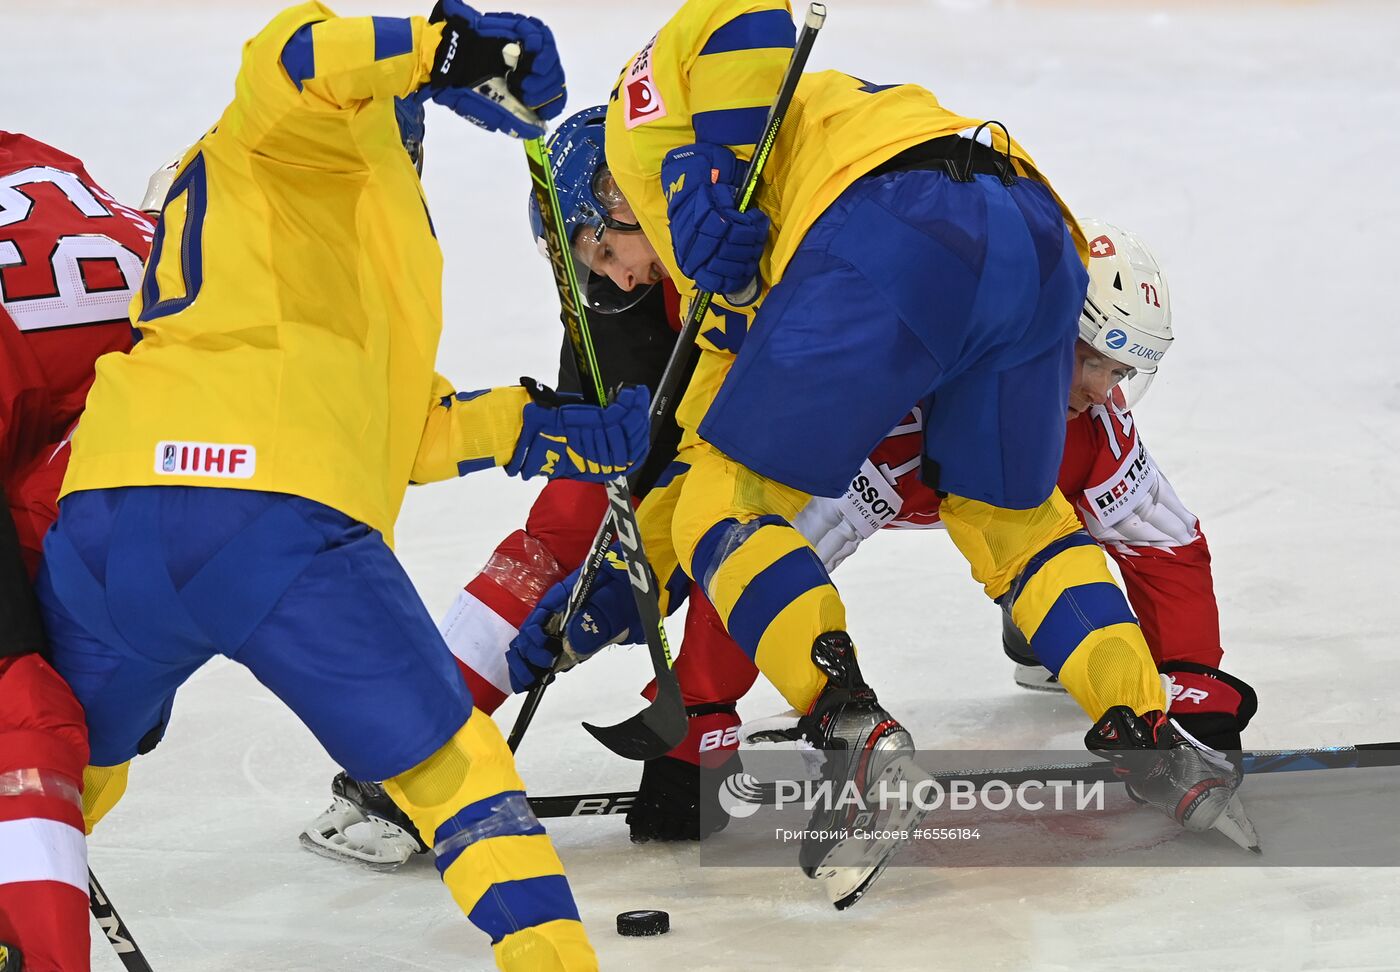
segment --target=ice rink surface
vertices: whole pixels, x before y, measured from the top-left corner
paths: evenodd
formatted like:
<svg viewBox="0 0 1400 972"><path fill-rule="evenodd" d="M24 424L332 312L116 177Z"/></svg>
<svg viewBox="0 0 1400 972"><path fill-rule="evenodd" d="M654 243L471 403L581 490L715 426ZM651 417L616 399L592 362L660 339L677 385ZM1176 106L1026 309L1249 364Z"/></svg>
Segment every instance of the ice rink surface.
<svg viewBox="0 0 1400 972"><path fill-rule="evenodd" d="M922 82L960 113L1002 119L1076 211L1132 228L1152 243L1172 285L1178 343L1138 417L1148 446L1203 525L1213 548L1227 665L1257 686L1261 708L1245 739L1255 749L1400 739L1395 551L1400 545L1400 315L1396 301L1400 200L1391 168L1400 152L1399 6L1383 2L1104 3L836 0L811 62L879 82ZM631 846L621 819L579 819L549 825L607 969L1350 969L1400 969L1400 870L1175 868L891 870L856 909L838 916L797 869L700 869L696 846ZM210 663L182 691L167 741L132 770L130 794L91 839L91 862L159 972L484 969L491 963L484 939L456 912L429 865L383 876L321 860L298 848L297 831L325 805L333 765L284 707L236 664ZM240 47L280 6L273 2L8 0L0 9L0 124L75 153L119 199L139 201L147 175L215 121L230 95ZM867 677L924 748L1075 748L1088 721L1068 700L1017 690L998 644L996 616L944 535L886 532L837 573ZM550 277L525 228L526 175L519 147L430 107L425 184L446 257L446 323L439 368L464 389L554 375L560 341ZM614 649L552 688L520 754L520 769L535 794L631 788L639 769L609 755L577 726L631 715L648 668L643 651ZM439 614L500 538L520 524L537 488L488 473L411 492L399 527L399 550L430 608ZM573 110L603 98L622 64L674 10L671 1L532 0L561 40ZM674 930L661 939L620 939L611 928L618 911L664 907ZM340 14L426 12L398 1L348 0ZM751 718L784 708L765 687L740 708ZM1290 836L1330 826L1326 815L1292 814ZM119 969L110 948L95 940L94 969ZM1181 838L1160 849L1164 865L1183 852Z"/></svg>

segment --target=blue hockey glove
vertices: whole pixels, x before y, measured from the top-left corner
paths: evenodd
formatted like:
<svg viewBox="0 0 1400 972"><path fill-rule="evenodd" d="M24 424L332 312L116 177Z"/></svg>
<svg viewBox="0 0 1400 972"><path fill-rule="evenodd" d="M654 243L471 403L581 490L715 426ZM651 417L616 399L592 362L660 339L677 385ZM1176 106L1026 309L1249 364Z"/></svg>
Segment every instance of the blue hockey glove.
<svg viewBox="0 0 1400 972"><path fill-rule="evenodd" d="M428 84L432 99L483 128L526 139L544 135L543 119L553 118L563 109L566 94L564 74L551 31L538 19L514 13L480 13L459 0L439 0L429 20L446 23ZM503 51L510 43L520 44L521 52L518 63L509 65Z"/></svg>
<svg viewBox="0 0 1400 972"><path fill-rule="evenodd" d="M644 385L623 388L612 403L602 408L584 403L581 396L560 394L529 379L521 379L533 399L523 409L524 425L513 457L504 470L525 480L537 475L600 482L622 475L645 457L649 446L650 392Z"/></svg>
<svg viewBox="0 0 1400 972"><path fill-rule="evenodd" d="M565 646L580 662L607 645L627 641L632 631L639 630L640 623L631 586L616 543L599 571L588 600L563 631L563 640L547 631L566 608L581 568L547 591L527 618L508 649L507 658L513 692L525 692L551 669Z"/></svg>
<svg viewBox="0 0 1400 972"><path fill-rule="evenodd" d="M668 213L674 253L679 268L702 289L720 294L737 294L747 291L757 276L771 221L756 206L740 214L736 206L737 188L741 177L740 162L726 146L701 142L670 151L662 162L661 177L668 204Z"/></svg>

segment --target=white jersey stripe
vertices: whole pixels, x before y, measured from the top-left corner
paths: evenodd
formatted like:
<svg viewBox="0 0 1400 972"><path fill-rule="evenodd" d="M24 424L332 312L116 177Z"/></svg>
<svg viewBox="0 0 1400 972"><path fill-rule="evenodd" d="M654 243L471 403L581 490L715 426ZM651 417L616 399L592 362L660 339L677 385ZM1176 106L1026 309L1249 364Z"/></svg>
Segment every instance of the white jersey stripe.
<svg viewBox="0 0 1400 972"><path fill-rule="evenodd" d="M39 881L56 881L71 885L84 893L88 891L86 845L82 831L64 823L43 818L25 818L0 822L0 884Z"/></svg>

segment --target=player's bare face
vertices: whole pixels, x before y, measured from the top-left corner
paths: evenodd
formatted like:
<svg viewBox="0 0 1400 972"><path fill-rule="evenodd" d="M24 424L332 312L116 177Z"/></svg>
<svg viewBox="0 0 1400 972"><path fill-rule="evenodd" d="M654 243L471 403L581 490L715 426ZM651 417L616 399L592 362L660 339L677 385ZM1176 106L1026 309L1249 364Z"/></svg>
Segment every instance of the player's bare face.
<svg viewBox="0 0 1400 972"><path fill-rule="evenodd" d="M628 292L660 282L666 275L655 249L641 231L627 231L604 227L600 237L587 229L575 238L574 249L579 258L593 273L608 276L621 291ZM635 223L635 216L625 201L611 210L609 215L622 222Z"/></svg>
<svg viewBox="0 0 1400 972"><path fill-rule="evenodd" d="M1134 368L1100 353L1084 341L1078 340L1075 349L1076 362L1069 398L1067 420L1072 419L1086 411L1092 406L1105 404L1113 388L1119 383L1132 375Z"/></svg>

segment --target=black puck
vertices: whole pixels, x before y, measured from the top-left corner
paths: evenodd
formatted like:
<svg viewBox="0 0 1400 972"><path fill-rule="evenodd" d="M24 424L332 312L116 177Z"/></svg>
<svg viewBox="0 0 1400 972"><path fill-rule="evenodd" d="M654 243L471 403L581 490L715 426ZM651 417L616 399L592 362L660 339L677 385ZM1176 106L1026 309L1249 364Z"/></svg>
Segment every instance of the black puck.
<svg viewBox="0 0 1400 972"><path fill-rule="evenodd" d="M621 913L617 917L617 930L620 935L631 937L653 936L664 934L669 931L669 913L659 910L641 910Z"/></svg>

